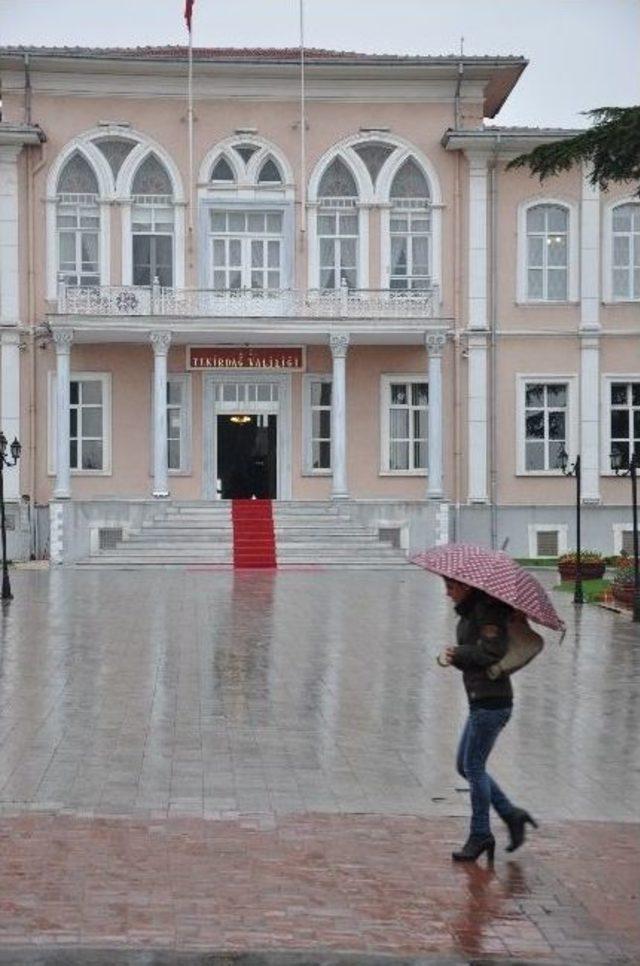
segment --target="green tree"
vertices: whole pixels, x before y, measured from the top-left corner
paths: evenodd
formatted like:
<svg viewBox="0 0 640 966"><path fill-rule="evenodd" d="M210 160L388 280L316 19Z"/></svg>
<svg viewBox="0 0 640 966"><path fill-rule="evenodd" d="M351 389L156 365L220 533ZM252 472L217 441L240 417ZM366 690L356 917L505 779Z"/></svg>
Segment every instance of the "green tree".
<svg viewBox="0 0 640 966"><path fill-rule="evenodd" d="M590 182L606 191L610 183L637 182L637 187L634 193L640 196L640 105L626 108L614 107L602 107L584 113L595 121L592 127L573 137L538 146L529 153L518 156L508 164L507 169L527 167L542 181L582 162L587 162L591 165Z"/></svg>

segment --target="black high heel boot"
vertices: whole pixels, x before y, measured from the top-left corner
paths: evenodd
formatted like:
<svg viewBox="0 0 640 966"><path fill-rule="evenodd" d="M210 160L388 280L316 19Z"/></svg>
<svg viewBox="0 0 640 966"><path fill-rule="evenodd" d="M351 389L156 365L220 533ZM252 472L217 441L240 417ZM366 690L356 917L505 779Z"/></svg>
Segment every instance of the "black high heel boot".
<svg viewBox="0 0 640 966"><path fill-rule="evenodd" d="M487 855L488 864L492 865L494 860L495 844L495 840L493 834L485 835L478 835L470 834L467 840L461 849L452 853L452 859L456 862L475 862L485 851Z"/></svg>
<svg viewBox="0 0 640 966"><path fill-rule="evenodd" d="M538 828L538 824L528 812L523 809L517 808L505 821L509 831L510 841L506 848L506 852L512 852L519 848L524 842L526 837L526 825L529 824L534 828Z"/></svg>

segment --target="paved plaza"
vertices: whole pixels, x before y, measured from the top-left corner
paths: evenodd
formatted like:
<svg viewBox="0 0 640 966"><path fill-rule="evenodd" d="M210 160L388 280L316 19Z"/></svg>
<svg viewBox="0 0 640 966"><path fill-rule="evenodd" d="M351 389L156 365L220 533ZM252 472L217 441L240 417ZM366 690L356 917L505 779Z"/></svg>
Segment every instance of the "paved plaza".
<svg viewBox="0 0 640 966"><path fill-rule="evenodd" d="M143 964L200 962L196 954L213 951L351 952L364 965L365 955L390 954L443 963L514 960L606 964L640 962L640 634L628 618L591 606L576 615L568 595L554 597L570 628L561 647L550 633L543 656L517 677L515 716L497 745L492 769L507 791L539 819L541 828L515 857L504 854L505 831L495 823L499 849L495 870L452 866L449 852L465 838L469 808L467 788L452 768L456 741L466 708L458 672L437 667L435 653L452 639L454 622L439 581L409 567L391 572L87 571L18 571L11 576L16 600L2 612L0 690L0 963L128 963L126 949L158 951Z"/></svg>

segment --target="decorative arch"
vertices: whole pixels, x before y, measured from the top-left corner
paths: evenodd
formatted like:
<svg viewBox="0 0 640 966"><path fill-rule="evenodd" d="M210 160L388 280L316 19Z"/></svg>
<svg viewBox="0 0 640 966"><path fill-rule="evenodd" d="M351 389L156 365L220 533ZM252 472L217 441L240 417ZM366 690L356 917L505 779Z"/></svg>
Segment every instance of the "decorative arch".
<svg viewBox="0 0 640 966"><path fill-rule="evenodd" d="M172 184L174 203L184 204L186 200L182 177L171 155L160 145L150 138L129 132L129 136L139 141L138 145L126 157L119 171L116 186L116 196L121 199L127 199L131 198L133 180L140 165L150 153L155 155L166 171Z"/></svg>
<svg viewBox="0 0 640 966"><path fill-rule="evenodd" d="M553 206L565 209L568 215L567 278L567 302L578 302L579 252L579 208L577 203L571 199L548 196L542 193L525 199L518 204L517 217L517 284L516 299L519 304L544 304L544 301L532 300L528 297L527 276L527 215L530 209L539 206Z"/></svg>
<svg viewBox="0 0 640 966"><path fill-rule="evenodd" d="M259 173L264 163L270 158L279 170L282 178L279 187L292 189L294 182L294 175L292 167L283 152L272 142L254 135L239 134L220 141L206 153L198 172L198 185L208 187L211 183L211 175L214 165L223 155L235 173L235 187L257 186Z"/></svg>

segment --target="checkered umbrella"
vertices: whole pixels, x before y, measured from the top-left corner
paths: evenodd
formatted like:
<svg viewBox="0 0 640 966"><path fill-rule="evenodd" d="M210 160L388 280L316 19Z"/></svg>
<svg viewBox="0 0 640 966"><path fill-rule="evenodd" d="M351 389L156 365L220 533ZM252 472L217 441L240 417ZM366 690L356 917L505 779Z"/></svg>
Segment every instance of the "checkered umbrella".
<svg viewBox="0 0 640 966"><path fill-rule="evenodd" d="M505 553L470 544L453 543L435 547L412 557L411 562L431 572L477 588L520 611L533 621L555 630L564 631L565 625L556 612L547 594L537 579L521 567Z"/></svg>

